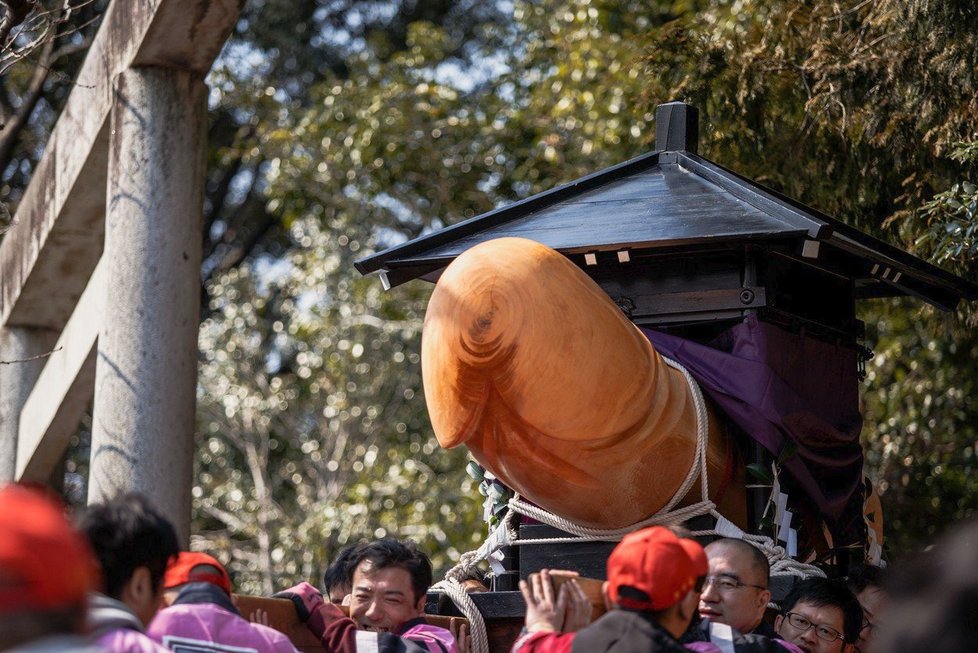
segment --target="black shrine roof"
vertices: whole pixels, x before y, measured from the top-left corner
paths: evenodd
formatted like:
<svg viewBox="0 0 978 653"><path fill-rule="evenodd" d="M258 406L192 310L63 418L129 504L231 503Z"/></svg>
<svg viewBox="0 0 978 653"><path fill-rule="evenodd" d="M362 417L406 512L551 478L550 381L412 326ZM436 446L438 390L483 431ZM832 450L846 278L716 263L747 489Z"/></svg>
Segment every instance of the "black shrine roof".
<svg viewBox="0 0 978 653"><path fill-rule="evenodd" d="M672 252L704 253L718 249L748 246L787 248L817 267L854 280L858 297L914 295L944 310L952 309L960 299L978 300L977 286L841 222L760 185L695 154L696 110L678 102L660 106L657 112L657 140L671 149L651 152L567 184L404 243L355 262L360 273L380 272L386 288L417 278L435 279L456 256L478 243L499 237L518 236L541 242L573 258L604 252L630 252L628 256Z"/></svg>

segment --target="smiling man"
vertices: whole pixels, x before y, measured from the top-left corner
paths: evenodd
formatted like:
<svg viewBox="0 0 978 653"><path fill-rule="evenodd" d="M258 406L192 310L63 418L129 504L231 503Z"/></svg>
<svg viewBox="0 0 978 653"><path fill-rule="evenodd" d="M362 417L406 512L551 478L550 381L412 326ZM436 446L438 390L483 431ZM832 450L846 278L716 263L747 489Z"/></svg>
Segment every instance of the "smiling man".
<svg viewBox="0 0 978 653"><path fill-rule="evenodd" d="M851 651L858 638L863 619L861 606L850 590L842 582L821 578L810 578L796 584L782 603L782 613L776 618L775 629L781 638L796 645L806 653L842 653Z"/></svg>
<svg viewBox="0 0 978 653"><path fill-rule="evenodd" d="M755 633L773 638L774 632L763 620L765 610L771 598L771 593L768 588L769 580L769 563L761 551L749 543L742 540L726 538L709 543L705 549L709 564L709 573L700 596L699 613L702 618L728 625L743 634Z"/></svg>
<svg viewBox="0 0 978 653"><path fill-rule="evenodd" d="M411 542L387 538L372 542L355 550L350 559L352 574L352 598L350 604L350 615L362 630L400 635L405 638L426 643L432 651L448 650L454 646L454 640L448 630L428 625L423 618L427 590L432 583L432 569L429 559Z"/></svg>
<svg viewBox="0 0 978 653"><path fill-rule="evenodd" d="M350 555L347 569L351 570L352 589L349 618L333 603L325 603L322 594L306 582L276 595L292 600L299 616L327 650L337 653L372 651L379 653L457 653L458 649L454 638L448 630L427 624L423 616L427 590L432 582L432 568L427 556L410 541L400 541L388 538L360 545Z"/></svg>

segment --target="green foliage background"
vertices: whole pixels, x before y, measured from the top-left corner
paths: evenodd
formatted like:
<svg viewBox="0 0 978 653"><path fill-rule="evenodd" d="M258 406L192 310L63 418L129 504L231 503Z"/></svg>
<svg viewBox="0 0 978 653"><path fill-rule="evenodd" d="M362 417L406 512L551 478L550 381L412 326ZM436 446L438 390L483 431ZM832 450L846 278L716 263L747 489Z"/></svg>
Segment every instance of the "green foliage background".
<svg viewBox="0 0 978 653"><path fill-rule="evenodd" d="M283 227L279 251L256 256L209 281L209 313L201 332L199 485L195 488L197 544L227 553L246 587L258 591L319 574L338 547L359 537L392 534L420 538L443 569L480 540L482 527L478 497L463 471L465 453L438 450L424 412L418 364L420 328L428 288L420 282L384 294L378 281L357 276L353 259L652 149L654 106L681 98L701 109L701 152L716 161L975 280L976 87L978 18L971 2L634 2L546 0L514 3L459 32L425 19L406 23L401 48L378 36L344 57L342 68L320 70L297 94L270 76L251 97L233 60L212 74L221 99L255 112L256 154L263 158L261 198ZM978 360L972 306L948 317L909 301L869 303L861 308L875 353L863 393L868 471L880 483L893 553L914 548L974 509Z"/></svg>

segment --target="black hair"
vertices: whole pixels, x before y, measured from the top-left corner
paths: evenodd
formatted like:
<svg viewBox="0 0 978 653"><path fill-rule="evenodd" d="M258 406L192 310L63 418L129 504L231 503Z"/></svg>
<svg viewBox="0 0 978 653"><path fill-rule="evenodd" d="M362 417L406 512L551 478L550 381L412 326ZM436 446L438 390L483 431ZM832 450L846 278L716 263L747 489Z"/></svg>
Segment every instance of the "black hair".
<svg viewBox="0 0 978 653"><path fill-rule="evenodd" d="M154 592L159 589L169 560L179 552L177 537L172 524L142 495L135 492L120 495L104 503L90 505L80 520L79 528L87 537L102 568L104 589L109 597L117 599L137 568L144 566L148 568Z"/></svg>
<svg viewBox="0 0 978 653"><path fill-rule="evenodd" d="M349 567L351 580L354 572L362 562L369 561L374 568L379 569L391 567L399 567L405 569L411 576L413 589L415 594L413 601L417 601L426 594L428 589L432 585L433 576L431 564L427 556L419 550L414 542L409 540L399 541L392 538L385 538L357 546L350 556Z"/></svg>
<svg viewBox="0 0 978 653"><path fill-rule="evenodd" d="M861 606L852 591L841 581L830 579L816 577L806 579L795 584L781 603L781 614L785 615L789 612L799 603L806 603L815 607L832 606L841 610L843 617L843 635L846 643L854 643L858 638L863 622L863 612Z"/></svg>
<svg viewBox="0 0 978 653"><path fill-rule="evenodd" d="M852 592L857 595L869 587L883 588L886 580L886 573L884 569L878 566L866 563L852 566L843 580Z"/></svg>
<svg viewBox="0 0 978 653"><path fill-rule="evenodd" d="M336 557L326 570L324 574L323 581L324 589L328 595L335 587L349 586L352 582L352 577L354 569L350 564L351 559L357 547L357 544L350 544L340 550Z"/></svg>
<svg viewBox="0 0 978 653"><path fill-rule="evenodd" d="M767 558L759 548L743 540L732 538L722 538L709 543L707 547L718 545L730 547L745 554L749 557L751 565L760 575L761 582L765 588L769 587L770 581L770 564ZM743 582L745 579L739 579Z"/></svg>

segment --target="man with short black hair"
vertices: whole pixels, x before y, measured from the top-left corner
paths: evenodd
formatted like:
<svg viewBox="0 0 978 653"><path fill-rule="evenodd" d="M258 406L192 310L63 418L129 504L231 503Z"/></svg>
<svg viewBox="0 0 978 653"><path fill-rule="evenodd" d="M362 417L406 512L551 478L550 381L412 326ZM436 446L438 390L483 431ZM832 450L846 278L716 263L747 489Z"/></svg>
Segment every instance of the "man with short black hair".
<svg viewBox="0 0 978 653"><path fill-rule="evenodd" d="M775 630L782 639L796 645L806 653L840 653L851 650L853 644L857 641L862 623L862 610L855 596L842 582L823 578L809 578L795 584L781 604L781 613L775 620Z"/></svg>
<svg viewBox="0 0 978 653"><path fill-rule="evenodd" d="M862 608L863 614L863 620L856 648L861 653L868 651L881 616L885 610L889 601L889 594L884 588L885 572L881 567L869 564L853 566L844 580L847 586L854 593Z"/></svg>
<svg viewBox="0 0 978 653"><path fill-rule="evenodd" d="M92 594L89 612L89 627L95 634L97 644L109 652L158 653L166 650L146 635L144 630L158 610L162 596L162 580L169 561L179 550L176 534L171 523L142 495L131 493L118 496L108 502L89 506L81 521L80 528L87 536L102 569L103 593Z"/></svg>
<svg viewBox="0 0 978 653"><path fill-rule="evenodd" d="M293 600L299 615L328 651L343 653L364 649L378 652L429 653L458 653L455 640L450 631L426 624L423 616L427 590L432 582L431 563L413 542L386 538L358 546L351 554L348 566L353 581L349 618L331 603L325 603L322 594L306 582L276 595Z"/></svg>
<svg viewBox="0 0 978 653"><path fill-rule="evenodd" d="M336 557L324 573L323 586L331 603L341 606L352 591L352 570L349 568L351 557L357 547L354 543L341 549Z"/></svg>
<svg viewBox="0 0 978 653"><path fill-rule="evenodd" d="M697 609L701 584L709 568L701 545L690 539L681 539L665 527L650 527L627 535L613 550L607 562L607 581L604 586L605 600L614 607L592 624L576 632L561 632L562 611L554 609L545 589L543 595L523 581L520 586L527 605L525 634L514 644L513 653L682 653L686 651L677 640L688 627ZM565 593L570 584L565 584L560 591Z"/></svg>

